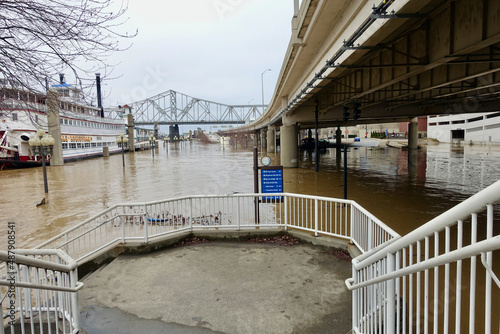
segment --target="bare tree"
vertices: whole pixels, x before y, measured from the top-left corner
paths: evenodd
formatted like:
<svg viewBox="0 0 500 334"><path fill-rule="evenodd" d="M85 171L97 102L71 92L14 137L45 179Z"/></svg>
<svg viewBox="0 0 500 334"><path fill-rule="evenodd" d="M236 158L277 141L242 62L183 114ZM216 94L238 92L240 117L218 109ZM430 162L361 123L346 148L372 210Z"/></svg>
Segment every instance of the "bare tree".
<svg viewBox="0 0 500 334"><path fill-rule="evenodd" d="M107 64L108 57L112 52L125 50L129 46L122 46L121 41L135 36L137 32L130 34L120 31L125 21L124 15L127 9L127 4L111 0L0 0L0 79L33 92L45 92L46 78L54 78L62 71L71 70L79 83L93 77L95 72L103 72L108 75L113 65Z"/></svg>

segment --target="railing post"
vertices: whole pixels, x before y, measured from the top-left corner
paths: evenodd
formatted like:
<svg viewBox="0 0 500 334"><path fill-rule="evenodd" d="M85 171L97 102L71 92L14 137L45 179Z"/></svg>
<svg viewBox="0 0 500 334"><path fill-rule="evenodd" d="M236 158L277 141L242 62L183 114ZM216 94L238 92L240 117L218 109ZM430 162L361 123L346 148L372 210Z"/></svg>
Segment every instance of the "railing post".
<svg viewBox="0 0 500 334"><path fill-rule="evenodd" d="M395 304L396 298L395 283L395 279L391 279L387 281L387 296L386 294L387 301L387 320L386 322L387 334L395 334L396 316L395 312L396 312ZM393 254L387 254L387 275L395 271L395 259Z"/></svg>
<svg viewBox="0 0 500 334"><path fill-rule="evenodd" d="M31 296L31 289L29 288L20 288L20 290L24 290L24 295L25 313L25 317L29 318L30 320L32 317L32 306L30 302L29 304L29 296ZM22 272L23 282L28 283L30 282L28 275L29 270L29 266L20 266L20 269L25 269Z"/></svg>
<svg viewBox="0 0 500 334"><path fill-rule="evenodd" d="M81 327L80 320L80 313L78 301L78 293L76 292L71 292L71 303L72 317L74 329L80 331ZM70 271L70 287L72 288L76 288L77 283L78 279L77 268L74 269Z"/></svg>
<svg viewBox="0 0 500 334"><path fill-rule="evenodd" d="M288 229L288 196L285 195L283 198L284 202L284 208L285 212L284 214L285 224L285 231L289 230Z"/></svg>
<svg viewBox="0 0 500 334"><path fill-rule="evenodd" d="M318 236L319 220L319 214L318 199L315 199L315 234L316 238Z"/></svg>
<svg viewBox="0 0 500 334"><path fill-rule="evenodd" d="M357 235L355 232L359 233L360 232L356 230L354 222L354 206L352 200L350 203L350 217L349 221L350 225L350 242L353 243L353 241L356 235ZM345 231L346 237L347 235L347 231ZM339 223L342 224L343 224L343 222ZM359 239L358 241L360 241Z"/></svg>
<svg viewBox="0 0 500 334"><path fill-rule="evenodd" d="M237 197L237 231L240 231L240 197Z"/></svg>
<svg viewBox="0 0 500 334"><path fill-rule="evenodd" d="M369 217L368 219L368 230L367 239L368 237L367 247L366 251L370 251L374 247L373 242L374 237L373 230L374 226L373 222Z"/></svg>
<svg viewBox="0 0 500 334"><path fill-rule="evenodd" d="M65 250L66 254L70 255L69 254L68 247L68 239L69 241L68 233L65 233Z"/></svg>
<svg viewBox="0 0 500 334"><path fill-rule="evenodd" d="M125 244L125 207L122 207L121 224L122 239L122 243Z"/></svg>
<svg viewBox="0 0 500 334"><path fill-rule="evenodd" d="M146 205L144 205L144 215L143 213L144 219L144 230L145 236L144 234L145 240L146 245L148 242L148 223L147 216Z"/></svg>
<svg viewBox="0 0 500 334"><path fill-rule="evenodd" d="M189 224L189 228L192 233L193 229L193 198L190 198L190 215Z"/></svg>
<svg viewBox="0 0 500 334"><path fill-rule="evenodd" d="M354 331L358 326L358 289L353 289L352 292L352 330ZM354 262L357 260L353 260L351 261L352 271L352 277L354 281L354 285L358 283L358 280L357 271L355 267Z"/></svg>

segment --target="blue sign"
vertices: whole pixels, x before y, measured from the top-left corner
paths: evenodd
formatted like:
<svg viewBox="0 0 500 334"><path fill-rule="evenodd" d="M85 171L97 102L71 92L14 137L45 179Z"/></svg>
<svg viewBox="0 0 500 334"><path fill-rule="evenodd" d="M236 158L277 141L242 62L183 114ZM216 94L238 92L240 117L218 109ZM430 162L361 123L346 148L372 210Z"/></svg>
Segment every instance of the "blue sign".
<svg viewBox="0 0 500 334"><path fill-rule="evenodd" d="M268 166L270 167L261 168L261 185L262 193L283 193L283 171L282 167L274 167ZM262 200L281 200L283 196L265 196Z"/></svg>

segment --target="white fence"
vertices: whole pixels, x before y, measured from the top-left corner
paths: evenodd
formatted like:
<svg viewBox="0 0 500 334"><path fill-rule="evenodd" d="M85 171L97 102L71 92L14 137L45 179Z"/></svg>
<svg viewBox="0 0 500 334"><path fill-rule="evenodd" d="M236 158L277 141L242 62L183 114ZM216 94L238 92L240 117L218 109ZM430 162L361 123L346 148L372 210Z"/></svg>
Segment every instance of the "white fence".
<svg viewBox="0 0 500 334"><path fill-rule="evenodd" d="M30 252L15 251L20 254L33 256L37 259L30 259L16 254L17 271L15 283L17 293L15 314L19 315L18 326L30 325L31 329L44 328L43 332L62 329L63 332L78 332L80 325L77 306L76 291L81 285L77 282L76 263L86 261L98 252L112 248L120 244L136 241L147 244L160 237L184 231L209 230L284 230L293 229L311 232L315 235L324 235L343 239L353 243L363 252L374 247L380 247L391 239L398 238L397 234L379 220L353 201L286 193L277 194L243 194L212 196L190 196L167 200L143 203L118 204L47 241ZM3 318L9 318L8 313Z"/></svg>
<svg viewBox="0 0 500 334"><path fill-rule="evenodd" d="M396 239L392 242L364 254L353 260L353 278L345 282L353 292L353 332L358 333L491 333L500 331L500 283L494 271L495 262L497 274L500 269L500 230L498 224L500 193L500 180L498 182L403 237ZM494 225L495 210L497 215L497 226ZM494 263L493 255L495 251L497 255Z"/></svg>
<svg viewBox="0 0 500 334"><path fill-rule="evenodd" d="M15 333L78 333L80 329L79 311L77 297L77 292L83 285L77 281L77 263L60 250L16 250L8 253L0 250L0 315L2 322L0 329L1 334L6 332Z"/></svg>
<svg viewBox="0 0 500 334"><path fill-rule="evenodd" d="M190 196L167 200L144 203L117 204L42 244L36 248L61 249L78 261L83 261L97 252L115 245L139 240L145 244L152 239L181 231L191 231L207 229L215 230L286 229L291 228L311 232L317 235L326 235L341 238L355 243L362 251L379 246L398 235L379 220L353 201L286 193L277 194L241 194L214 196Z"/></svg>

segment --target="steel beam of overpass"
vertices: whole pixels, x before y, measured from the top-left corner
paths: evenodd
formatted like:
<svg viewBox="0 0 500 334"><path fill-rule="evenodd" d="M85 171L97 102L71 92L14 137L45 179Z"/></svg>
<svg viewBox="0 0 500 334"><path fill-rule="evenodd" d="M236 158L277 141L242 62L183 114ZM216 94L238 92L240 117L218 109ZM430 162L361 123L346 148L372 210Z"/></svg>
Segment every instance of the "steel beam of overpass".
<svg viewBox="0 0 500 334"><path fill-rule="evenodd" d="M307 127L313 125L315 105L319 106L320 127L396 121L407 121L415 116L495 111L500 110L500 0L418 0L384 1L375 6L369 0L339 1L304 0L297 16L292 23L292 36L271 103L265 114L256 121L238 129L259 129L270 125L297 124ZM357 119L352 119L355 106L361 111ZM344 122L344 110L350 114Z"/></svg>

